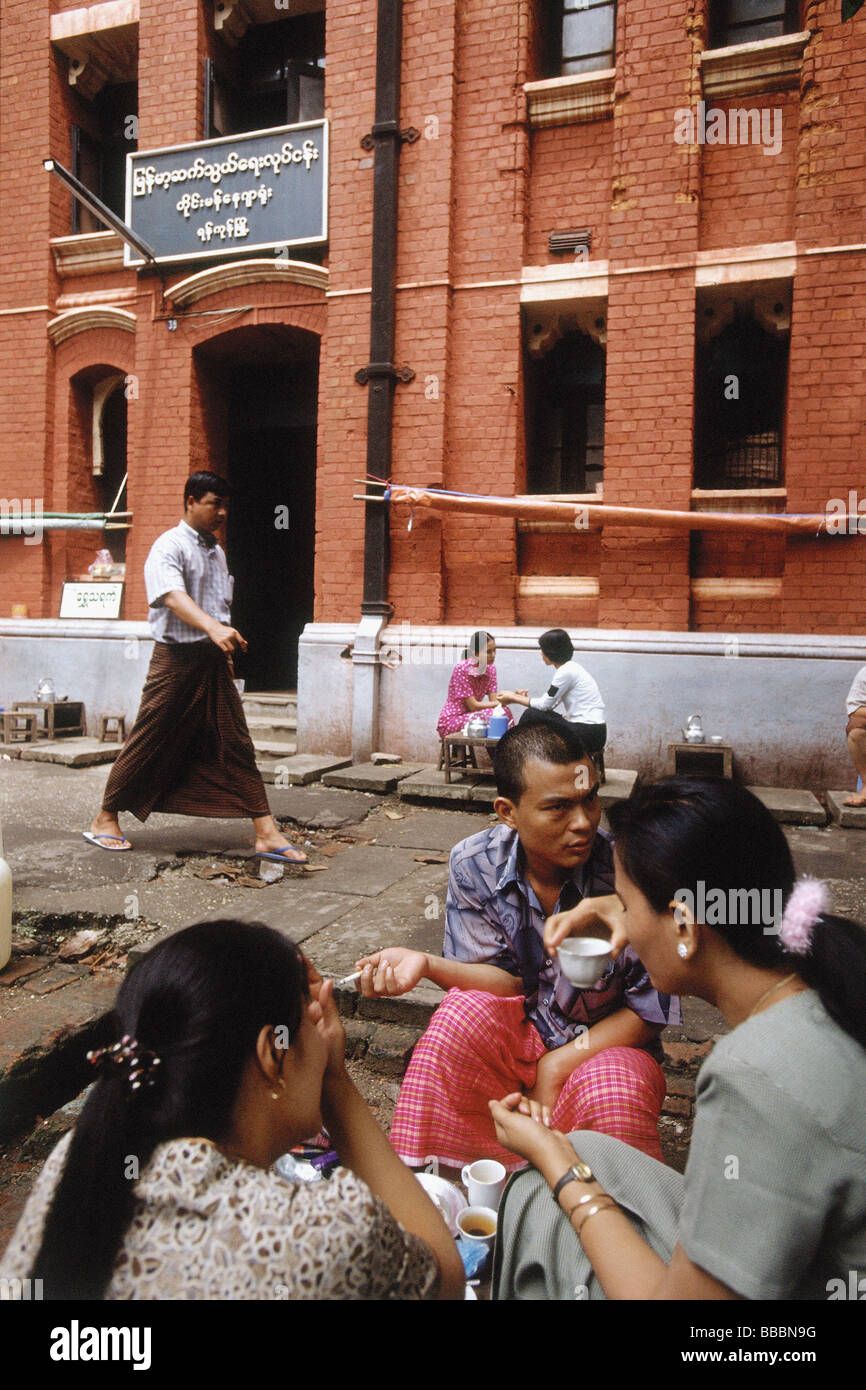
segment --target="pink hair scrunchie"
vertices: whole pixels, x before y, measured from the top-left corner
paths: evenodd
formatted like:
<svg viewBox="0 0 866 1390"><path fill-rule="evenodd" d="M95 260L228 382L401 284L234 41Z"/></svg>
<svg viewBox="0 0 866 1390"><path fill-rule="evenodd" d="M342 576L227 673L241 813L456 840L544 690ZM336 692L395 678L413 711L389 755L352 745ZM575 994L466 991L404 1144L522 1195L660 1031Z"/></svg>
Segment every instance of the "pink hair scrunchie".
<svg viewBox="0 0 866 1390"><path fill-rule="evenodd" d="M816 879L803 878L795 885L785 908L779 932L780 940L787 951L797 954L806 954L810 948L813 929L822 914L829 907L829 895L825 882Z"/></svg>

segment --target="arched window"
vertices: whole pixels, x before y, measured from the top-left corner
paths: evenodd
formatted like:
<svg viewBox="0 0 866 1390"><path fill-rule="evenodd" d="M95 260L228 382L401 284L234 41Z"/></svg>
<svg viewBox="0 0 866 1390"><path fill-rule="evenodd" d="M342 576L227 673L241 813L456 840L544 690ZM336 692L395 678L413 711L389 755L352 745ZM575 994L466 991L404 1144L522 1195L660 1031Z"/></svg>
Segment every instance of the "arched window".
<svg viewBox="0 0 866 1390"><path fill-rule="evenodd" d="M579 331L566 332L544 358L528 361L526 374L528 442L527 489L531 493L593 493L599 489L603 475L605 376L605 350L589 336Z"/></svg>
<svg viewBox="0 0 866 1390"><path fill-rule="evenodd" d="M710 5L709 48L725 47L779 37L784 34L796 32L799 26L799 0L713 0Z"/></svg>
<svg viewBox="0 0 866 1390"><path fill-rule="evenodd" d="M117 500L117 511L126 511L125 495L122 490L127 471L127 378L123 373L105 365L95 365L80 372L70 379L69 456L68 506L73 511L108 512ZM125 560L127 530L104 530L98 542L95 533L75 533L76 549L89 551L88 564L96 545L109 550L117 563Z"/></svg>
<svg viewBox="0 0 866 1390"><path fill-rule="evenodd" d="M697 347L695 389L695 487L717 489L774 486L782 483L782 439L788 363L788 336L765 331L750 310L741 307L727 326L717 336Z"/></svg>

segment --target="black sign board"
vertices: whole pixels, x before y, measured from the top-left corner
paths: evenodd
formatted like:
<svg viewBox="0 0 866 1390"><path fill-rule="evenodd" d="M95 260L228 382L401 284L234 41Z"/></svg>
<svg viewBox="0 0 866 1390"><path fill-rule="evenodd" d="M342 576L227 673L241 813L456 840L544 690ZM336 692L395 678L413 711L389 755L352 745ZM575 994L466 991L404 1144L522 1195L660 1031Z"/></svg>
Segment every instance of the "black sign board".
<svg viewBox="0 0 866 1390"><path fill-rule="evenodd" d="M327 241L327 194L328 122L315 121L188 145L136 152L127 156L126 222L154 250L159 261L166 262L239 255L242 251L321 243ZM145 263L125 244L125 265L133 266Z"/></svg>

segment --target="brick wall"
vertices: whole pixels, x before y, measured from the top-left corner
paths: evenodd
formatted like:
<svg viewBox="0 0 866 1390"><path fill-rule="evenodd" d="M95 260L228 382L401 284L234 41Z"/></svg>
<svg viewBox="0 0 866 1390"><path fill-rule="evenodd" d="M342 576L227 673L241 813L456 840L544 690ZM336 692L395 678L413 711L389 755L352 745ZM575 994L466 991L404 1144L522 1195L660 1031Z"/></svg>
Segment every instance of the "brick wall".
<svg viewBox="0 0 866 1390"><path fill-rule="evenodd" d="M394 389L393 478L504 496L525 490L524 351L519 289L522 267L566 264L547 250L550 231L589 226L593 260L608 262L605 502L689 509L692 481L696 255L768 243L796 241L785 452L788 511L822 511L830 498L866 493L862 454L865 389L861 327L866 306L866 255L833 249L862 243L866 224L866 23L840 24L837 0L807 0L801 21L813 34L796 88L707 102L727 115L732 106L781 112L782 143L778 155L753 144L687 145L674 140L674 112L700 100L704 9L654 0L620 0L613 113L604 119L531 131L522 84L541 75L537 0L433 0L405 6L401 123L422 133L401 151L395 360L416 374ZM318 430L315 618L335 622L358 618L363 579L364 507L351 499L365 473L368 391L353 376L369 359L373 159L360 142L374 120L376 0L344 0L328 6L326 112L330 122L330 293L249 284L207 298L207 310L254 309L231 321L189 316L169 335L158 281L121 270L58 282L48 239L69 233L69 197L39 166L43 151L68 157L69 121L87 116L47 38L51 5L5 0L0 55L0 493L7 497L43 495L48 506L90 505L86 428L70 379L112 367L136 374L139 395L129 401L130 504L137 520L129 543L127 616L144 615L141 565L154 535L177 519L179 485L192 466L225 467L224 391L194 349L224 331L266 323L293 325L321 336ZM518 534L513 521L434 516L393 509L389 593L397 622L479 624L533 623L727 631L861 632L865 551L859 537L749 538L607 526L601 535ZM211 7L196 0L142 0L139 30L139 144L145 147L194 140L202 136L204 61L216 46ZM85 560L92 538L54 536L42 546L0 541L0 617L24 601L33 615L55 613L61 582ZM52 347L45 323L65 306L114 295L137 315L136 335L94 329ZM599 598L518 597L519 576L597 577ZM690 585L699 578L782 580L782 597L695 598Z"/></svg>

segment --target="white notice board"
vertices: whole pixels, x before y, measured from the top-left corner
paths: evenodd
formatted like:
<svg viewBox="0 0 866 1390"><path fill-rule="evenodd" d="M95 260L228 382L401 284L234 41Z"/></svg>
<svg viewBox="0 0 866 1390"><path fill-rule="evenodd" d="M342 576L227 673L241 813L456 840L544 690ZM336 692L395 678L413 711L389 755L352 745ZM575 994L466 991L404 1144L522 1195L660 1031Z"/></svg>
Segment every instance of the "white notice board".
<svg viewBox="0 0 866 1390"><path fill-rule="evenodd" d="M124 585L122 582L64 582L59 614L60 618L118 619L120 615Z"/></svg>

